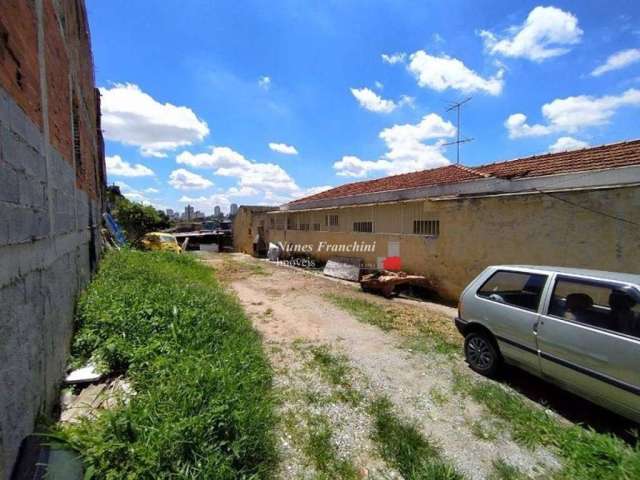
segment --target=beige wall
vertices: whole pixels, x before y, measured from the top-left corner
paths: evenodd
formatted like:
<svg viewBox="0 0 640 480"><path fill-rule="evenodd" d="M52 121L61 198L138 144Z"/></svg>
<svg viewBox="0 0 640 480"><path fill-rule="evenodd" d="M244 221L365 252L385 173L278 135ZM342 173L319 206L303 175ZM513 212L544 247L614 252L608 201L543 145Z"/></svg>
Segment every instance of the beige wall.
<svg viewBox="0 0 640 480"><path fill-rule="evenodd" d="M313 257L325 260L333 256L359 256L368 264L376 265L379 257L387 257L389 242L399 242L404 271L426 275L437 283L440 295L455 300L469 281L486 267L493 264L532 264L580 267L640 273L640 227L590 211L595 210L640 223L640 187L614 189L560 193L498 196L459 200L405 202L374 206L344 208L311 212L277 213L295 224L310 223L310 231L273 229L267 222L267 236L268 240L313 245ZM331 244L350 243L355 241L376 242L375 252L365 254L318 252L318 242L324 241ZM440 220L440 235L433 238L413 234L413 220ZM352 232L353 222L374 221L375 234ZM339 214L340 227L326 227L323 220L325 214ZM322 231L313 231L313 223L320 223ZM571 202L585 208L566 203Z"/></svg>
<svg viewBox="0 0 640 480"><path fill-rule="evenodd" d="M233 222L233 241L234 251L241 252L249 254L253 254L253 240L260 227L264 227L266 233L267 226L269 220L265 211L263 211L241 206L238 210Z"/></svg>

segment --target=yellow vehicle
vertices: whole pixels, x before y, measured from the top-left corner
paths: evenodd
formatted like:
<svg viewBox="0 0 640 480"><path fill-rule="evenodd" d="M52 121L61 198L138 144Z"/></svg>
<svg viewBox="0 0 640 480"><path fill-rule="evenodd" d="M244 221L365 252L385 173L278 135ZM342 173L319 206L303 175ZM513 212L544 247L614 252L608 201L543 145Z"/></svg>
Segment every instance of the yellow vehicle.
<svg viewBox="0 0 640 480"><path fill-rule="evenodd" d="M182 249L178 244L176 237L170 234L158 232L152 232L145 235L141 241L141 245L144 250L157 251L168 251L176 253L181 253Z"/></svg>

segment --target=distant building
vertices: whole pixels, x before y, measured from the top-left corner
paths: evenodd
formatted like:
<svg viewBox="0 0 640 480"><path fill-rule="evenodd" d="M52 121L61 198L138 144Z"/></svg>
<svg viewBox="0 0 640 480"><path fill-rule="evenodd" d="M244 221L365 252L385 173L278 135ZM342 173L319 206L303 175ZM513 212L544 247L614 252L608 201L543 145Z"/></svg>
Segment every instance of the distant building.
<svg viewBox="0 0 640 480"><path fill-rule="evenodd" d="M214 216L218 217L222 215L222 212L220 206L216 205L214 209Z"/></svg>
<svg viewBox="0 0 640 480"><path fill-rule="evenodd" d="M200 211L196 211L194 214L194 219L204 220L205 216L204 212Z"/></svg>
<svg viewBox="0 0 640 480"><path fill-rule="evenodd" d="M166 214L171 218L173 217L175 212L174 211L173 209L166 209Z"/></svg>
<svg viewBox="0 0 640 480"><path fill-rule="evenodd" d="M193 219L194 217L194 207L188 204L188 205L185 206L184 214L183 218L185 219L183 220L189 221Z"/></svg>
<svg viewBox="0 0 640 480"><path fill-rule="evenodd" d="M231 216L235 216L236 215L238 210L238 206L236 203L232 203L230 206L230 211L229 215Z"/></svg>

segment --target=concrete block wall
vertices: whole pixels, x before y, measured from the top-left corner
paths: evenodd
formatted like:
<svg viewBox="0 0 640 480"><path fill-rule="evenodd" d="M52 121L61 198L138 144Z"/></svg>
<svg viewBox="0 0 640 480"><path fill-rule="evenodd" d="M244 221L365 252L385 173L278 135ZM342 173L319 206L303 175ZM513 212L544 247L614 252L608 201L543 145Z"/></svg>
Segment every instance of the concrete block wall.
<svg viewBox="0 0 640 480"><path fill-rule="evenodd" d="M59 386L64 374L73 327L74 304L79 292L87 285L100 253L99 235L105 170L99 116L99 97L94 85L93 68L85 7L80 0L3 0L0 4L0 479L10 477L23 439L33 432L39 417L49 415L57 403Z"/></svg>

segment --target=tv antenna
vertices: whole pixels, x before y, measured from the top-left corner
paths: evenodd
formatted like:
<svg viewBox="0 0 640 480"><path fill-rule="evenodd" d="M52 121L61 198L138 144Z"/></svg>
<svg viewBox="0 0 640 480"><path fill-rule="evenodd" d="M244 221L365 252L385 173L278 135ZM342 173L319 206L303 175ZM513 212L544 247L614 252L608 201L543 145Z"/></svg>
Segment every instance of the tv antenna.
<svg viewBox="0 0 640 480"><path fill-rule="evenodd" d="M474 140L473 138L461 138L461 107L472 99L472 97L469 97L463 100L455 102L449 102L449 108L445 111L449 112L455 109L457 116L457 136L456 141L454 141L443 144L444 146L451 145L456 145L457 149L456 164L460 164L460 145Z"/></svg>

